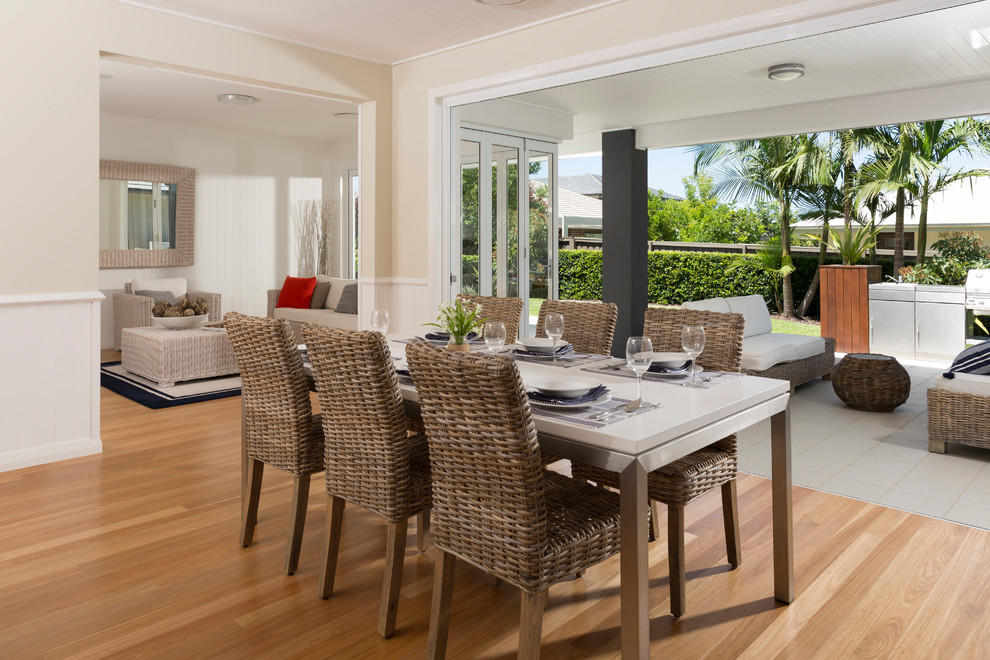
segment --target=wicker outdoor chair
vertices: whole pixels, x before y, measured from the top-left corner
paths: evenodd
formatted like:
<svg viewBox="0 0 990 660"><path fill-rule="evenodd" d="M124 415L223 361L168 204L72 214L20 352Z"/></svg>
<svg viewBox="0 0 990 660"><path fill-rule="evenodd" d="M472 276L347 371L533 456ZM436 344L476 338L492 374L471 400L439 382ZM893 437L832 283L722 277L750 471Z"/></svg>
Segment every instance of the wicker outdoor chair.
<svg viewBox="0 0 990 660"><path fill-rule="evenodd" d="M244 427L248 460L246 493L247 503L242 507L241 544L245 548L251 544L256 523L263 471L266 464L293 475L292 515L284 568L286 574L292 574L297 568L308 500L311 475L323 470L323 431L320 416L312 413L308 382L304 371L302 359L287 321L281 319L252 317L229 311L223 318L241 372Z"/></svg>
<svg viewBox="0 0 990 660"><path fill-rule="evenodd" d="M535 425L517 367L512 358L450 351L422 342L412 342L405 351L418 394L427 435L433 478L434 545L438 548L427 656L440 659L445 655L453 582L455 556L522 590L519 658L535 658L539 655L543 611L548 587L561 579L574 575L620 551L618 495L542 469Z"/></svg>
<svg viewBox="0 0 990 660"><path fill-rule="evenodd" d="M394 632L403 568L408 518L419 514L418 535L420 549L425 550L431 502L431 486L426 436L410 433L398 384L394 363L384 336L378 332L345 330L309 323L302 326L302 333L309 353L322 415L325 438L326 485L328 497L326 537L317 593L325 599L332 595L345 501L377 513L388 521L385 575L380 604L378 630L383 637L390 637Z"/></svg>
<svg viewBox="0 0 990 660"><path fill-rule="evenodd" d="M541 337L545 336L545 319L547 314L558 313L564 315L564 330L563 341L571 343L577 352L610 356L618 309L615 304L590 301L573 301L545 300L541 305L537 321L536 336Z"/></svg>
<svg viewBox="0 0 990 660"><path fill-rule="evenodd" d="M523 310L523 299L512 297L494 297L463 294L458 294L457 298L480 305L480 317L488 321L503 321L506 331L506 345L511 344L517 341L519 325Z"/></svg>
<svg viewBox="0 0 990 660"><path fill-rule="evenodd" d="M681 616L686 609L684 546L684 507L694 499L716 487L721 486L727 555L730 566L737 567L741 562L741 554L736 487L738 456L737 440L734 434L650 473L648 481L648 496L651 501L653 538L658 538L656 502L662 502L668 506L668 558L670 578L671 614ZM704 325L706 334L705 350L697 360L703 368L732 372L740 372L744 317L739 314L668 308L648 308L645 313L644 335L651 337L654 351L681 351L681 331L684 325ZM572 465L572 476L613 488L619 488L619 475L602 469L576 463Z"/></svg>

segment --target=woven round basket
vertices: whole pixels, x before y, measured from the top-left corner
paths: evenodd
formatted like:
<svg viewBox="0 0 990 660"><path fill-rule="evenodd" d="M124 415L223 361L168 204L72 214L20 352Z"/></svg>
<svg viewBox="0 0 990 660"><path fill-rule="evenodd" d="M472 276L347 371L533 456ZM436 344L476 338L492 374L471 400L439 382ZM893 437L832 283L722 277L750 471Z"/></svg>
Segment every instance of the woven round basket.
<svg viewBox="0 0 990 660"><path fill-rule="evenodd" d="M832 372L832 382L834 391L838 398L851 407L872 412L889 412L905 402L909 397L911 385L910 377L902 365L894 357L878 354L846 354Z"/></svg>

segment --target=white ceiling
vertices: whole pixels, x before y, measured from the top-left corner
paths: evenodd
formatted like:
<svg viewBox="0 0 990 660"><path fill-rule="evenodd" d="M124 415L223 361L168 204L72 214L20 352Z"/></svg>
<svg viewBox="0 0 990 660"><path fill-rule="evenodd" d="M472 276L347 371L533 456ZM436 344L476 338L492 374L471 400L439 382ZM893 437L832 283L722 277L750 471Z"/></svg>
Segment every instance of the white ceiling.
<svg viewBox="0 0 990 660"><path fill-rule="evenodd" d="M335 141L357 137L357 117L335 118L334 113L344 112L357 113L357 107L351 103L237 83L111 60L103 58L100 65L101 113L281 135L322 140ZM218 102L217 96L224 93L236 93L254 96L258 101L252 106L231 106Z"/></svg>
<svg viewBox="0 0 990 660"><path fill-rule="evenodd" d="M990 0L985 0L935 12L519 95L512 99L572 114L575 137L624 128L644 128L709 117L730 125L738 116L794 106L796 113L807 104L836 99L858 99L901 90L937 89L959 83L990 80ZM236 0L140 0L137 4L377 61L396 62L612 2L584 0L532 0L518 7L494 8L469 0L281 0L277 3ZM334 140L356 136L357 121L332 118L333 113L356 109L345 103L104 60L100 72L115 76L101 82L101 110L108 113ZM804 62L808 73L801 79L784 83L767 80L766 68L773 63ZM219 105L215 96L226 91L257 95L260 102L247 108ZM980 49L970 42L983 34ZM990 113L990 97L983 111Z"/></svg>
<svg viewBox="0 0 990 660"><path fill-rule="evenodd" d="M729 123L733 114L840 99L852 99L910 89L946 87L956 83L990 80L990 47L985 37L990 35L990 2L984 1L925 14L610 77L517 95L512 99L573 114L575 136L631 127L635 128L702 117L725 116ZM787 82L768 80L767 69L771 64L797 62L806 64L806 76ZM972 31L984 35L981 49L971 46ZM990 112L990 98L986 100L985 111ZM920 120L937 117L915 117Z"/></svg>
<svg viewBox="0 0 990 660"><path fill-rule="evenodd" d="M593 8L616 3L623 0L529 0L520 5L503 7L490 6L473 0L303 0L253 1L245 0L118 0L123 2L231 27L325 50L383 63L393 64Z"/></svg>

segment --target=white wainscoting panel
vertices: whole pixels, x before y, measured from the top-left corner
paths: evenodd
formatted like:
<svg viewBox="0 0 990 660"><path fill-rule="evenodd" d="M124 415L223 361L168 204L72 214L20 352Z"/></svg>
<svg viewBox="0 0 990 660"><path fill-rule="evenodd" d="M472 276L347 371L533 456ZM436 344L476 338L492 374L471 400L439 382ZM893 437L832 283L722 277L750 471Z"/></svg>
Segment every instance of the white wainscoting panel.
<svg viewBox="0 0 990 660"><path fill-rule="evenodd" d="M0 472L101 452L99 372L100 304L103 297L98 291L54 294L0 295L0 420Z"/></svg>

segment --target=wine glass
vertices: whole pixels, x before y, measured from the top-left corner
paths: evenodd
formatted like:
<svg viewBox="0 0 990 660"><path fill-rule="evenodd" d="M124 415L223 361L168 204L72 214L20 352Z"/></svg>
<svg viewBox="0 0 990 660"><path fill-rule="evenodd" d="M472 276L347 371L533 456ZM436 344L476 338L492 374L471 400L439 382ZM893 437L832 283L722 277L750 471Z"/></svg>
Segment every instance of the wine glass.
<svg viewBox="0 0 990 660"><path fill-rule="evenodd" d="M692 326L688 325L683 327L682 331L681 340L683 350L688 354L692 362L691 368L692 378L688 386L693 387L698 387L697 376L699 369L696 364L696 358L703 352L705 345L705 331L703 326Z"/></svg>
<svg viewBox="0 0 990 660"><path fill-rule="evenodd" d="M383 334L387 333L390 322L390 318L388 310L382 309L376 309L372 311L371 320L371 326L373 330Z"/></svg>
<svg viewBox="0 0 990 660"><path fill-rule="evenodd" d="M648 369L653 359L652 340L648 337L633 336L628 338L626 348L627 366L637 375L637 400L641 402L641 382L642 376Z"/></svg>
<svg viewBox="0 0 990 660"><path fill-rule="evenodd" d="M501 351L506 339L506 331L504 322L498 321L487 321L484 326L484 338L486 346L490 353L495 354Z"/></svg>
<svg viewBox="0 0 990 660"><path fill-rule="evenodd" d="M547 335L553 342L553 362L556 363L557 359L556 342L564 335L564 318L562 314L556 313L551 313L546 315L545 322L545 331Z"/></svg>

